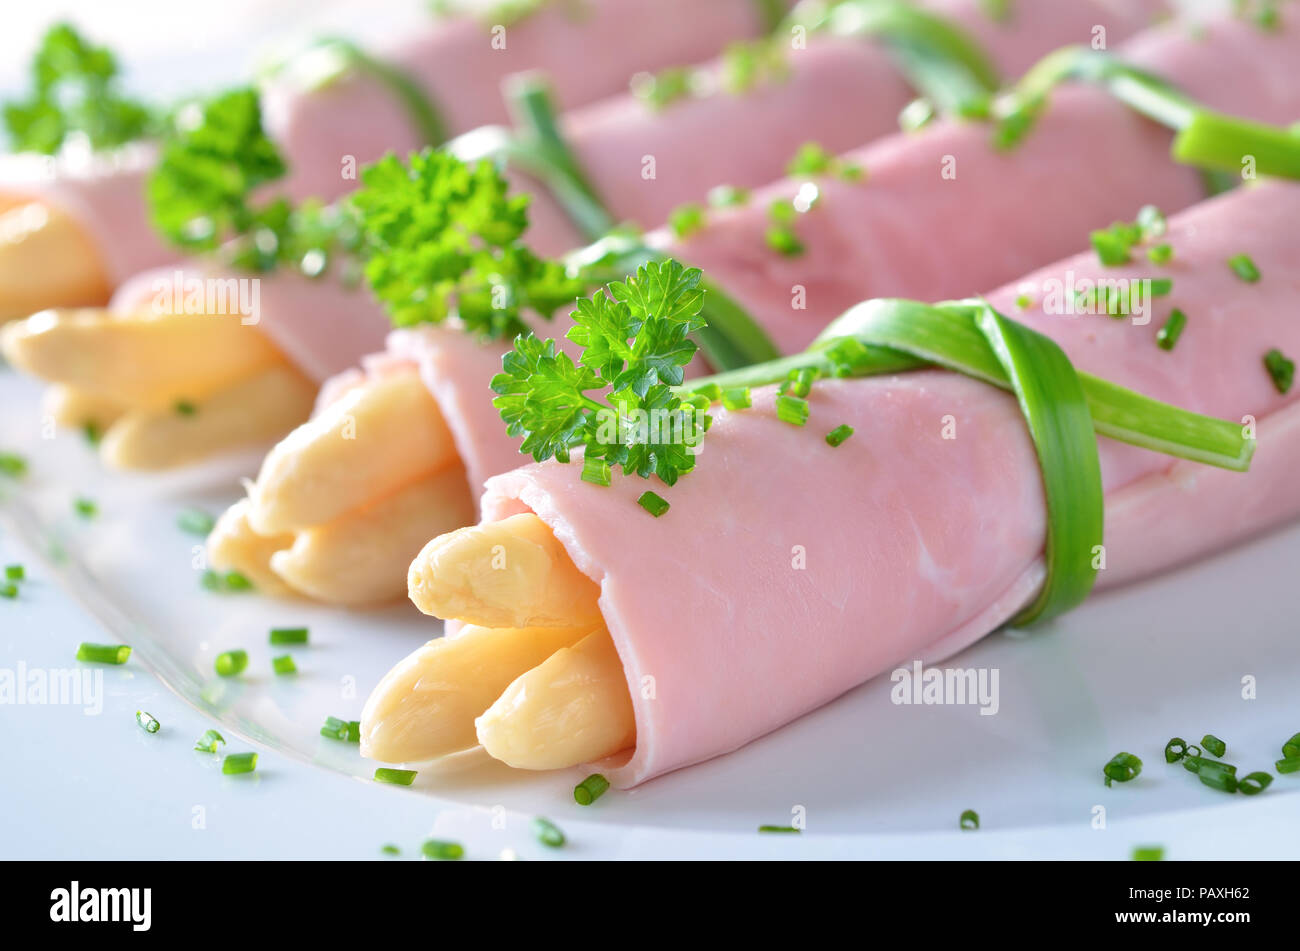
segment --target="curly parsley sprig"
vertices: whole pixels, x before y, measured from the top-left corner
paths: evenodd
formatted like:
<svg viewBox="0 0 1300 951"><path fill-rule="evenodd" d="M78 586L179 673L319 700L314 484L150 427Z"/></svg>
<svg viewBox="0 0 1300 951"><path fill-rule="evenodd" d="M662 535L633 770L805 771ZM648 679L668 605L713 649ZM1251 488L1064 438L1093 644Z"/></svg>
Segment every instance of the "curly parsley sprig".
<svg viewBox="0 0 1300 951"><path fill-rule="evenodd" d="M579 301L566 336L582 350L576 361L550 340L543 341L531 334L519 336L503 360L503 372L492 378L491 389L499 395L493 401L512 436L523 436L521 451L539 461L554 458L567 463L573 450L582 447L587 461L584 477L608 484L609 466L647 478L653 474L669 486L694 467L699 434L708 427L707 400L681 396L673 389L684 380L684 369L699 349L689 335L704 327L701 272L672 260L645 262L628 280L612 282L590 298Z"/></svg>
<svg viewBox="0 0 1300 951"><path fill-rule="evenodd" d="M583 293L587 285L558 262L538 257L520 240L527 226L528 195L509 196L507 182L489 159L469 164L444 151L428 150L412 154L405 163L392 154L362 170L363 186L350 201L357 214L367 280L397 326L439 322L456 315L468 331L490 339L506 339L528 331L521 314L525 309L545 317Z"/></svg>
<svg viewBox="0 0 1300 951"><path fill-rule="evenodd" d="M72 137L84 136L94 150L110 149L150 135L155 129L155 116L147 106L122 94L118 82L119 68L115 57L109 48L91 45L72 25L60 22L47 31L31 63L32 91L26 99L5 103L3 115L13 150L54 154Z"/></svg>

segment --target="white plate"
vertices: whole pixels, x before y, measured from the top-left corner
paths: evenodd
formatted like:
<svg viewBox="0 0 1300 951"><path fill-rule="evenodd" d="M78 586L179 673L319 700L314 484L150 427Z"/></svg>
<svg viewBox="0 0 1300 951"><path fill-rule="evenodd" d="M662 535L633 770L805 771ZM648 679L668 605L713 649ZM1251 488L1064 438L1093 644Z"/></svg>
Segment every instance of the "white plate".
<svg viewBox="0 0 1300 951"><path fill-rule="evenodd" d="M1160 755L1169 736L1221 735L1242 772L1271 768L1283 740L1300 730L1300 624L1294 587L1300 559L1300 529L1294 526L1163 579L1099 597L1044 632L1028 636L992 635L948 664L998 670L1000 710L984 717L976 706L897 706L883 677L734 754L659 779L631 792L611 792L592 810L574 806L570 791L582 772L527 774L472 756L450 769L424 771L409 791L377 787L356 748L318 735L325 716L357 717L369 689L395 661L439 630L408 604L354 613L248 594L215 594L200 588L201 540L178 530L177 514L192 505L214 513L238 495L236 475L254 470L254 454L199 471L149 478L108 473L75 434L44 439L36 385L5 372L0 378L0 447L26 453L32 473L0 506L6 521L45 564L19 604L0 607L26 619L23 626L1 624L8 660L67 667L78 639L123 641L136 648L128 668L108 671L107 726L33 706L3 708L7 734L81 762L88 738L95 738L96 756L130 795L151 796L175 782L181 800L216 797L236 811L273 807L284 852L248 841L217 854L318 854L304 842L316 825L347 802L349 854L372 855L399 816L410 815L404 841L419 841L431 810L441 833L466 839L477 856L530 847L521 819L541 812L581 832L582 854L670 854L1077 855L1125 857L1134 844L1157 840L1175 855L1295 855L1300 841L1300 776L1282 776L1256 799L1215 793ZM211 775L213 759L187 750L207 724L267 752L253 783ZM170 706L164 734L149 738L131 723L135 702L164 702L143 665L203 716ZM301 673L284 679L271 674L268 629L302 624L311 628L311 646L292 649ZM34 628L62 610L54 584L77 599L104 630L97 638ZM1100 766L1121 749L1141 755L1147 767L1136 782L1105 788ZM60 854L58 826L16 830L21 854ZM247 648L251 665L237 681L214 676L214 655L231 648ZM799 841L756 834L759 824L786 824L797 807L806 813L808 832ZM193 834L177 837L144 831L150 854L191 854ZM8 798L35 800L50 778L17 770ZM960 813L972 807L983 817L979 835L955 832ZM76 496L94 498L100 514L87 522L72 512ZM366 780L368 787L328 783L330 774ZM136 854L130 840L113 841L109 854ZM1254 678L1255 698L1243 698L1243 678ZM171 743L160 774L157 743ZM1093 827L1104 808L1108 836Z"/></svg>

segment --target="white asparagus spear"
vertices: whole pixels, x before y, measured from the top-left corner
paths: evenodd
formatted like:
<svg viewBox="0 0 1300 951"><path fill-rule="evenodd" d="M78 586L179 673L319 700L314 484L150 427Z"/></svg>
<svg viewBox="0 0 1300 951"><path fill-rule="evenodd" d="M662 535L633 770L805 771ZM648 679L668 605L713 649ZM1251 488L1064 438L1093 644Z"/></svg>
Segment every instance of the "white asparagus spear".
<svg viewBox="0 0 1300 951"><path fill-rule="evenodd" d="M293 594L292 590L271 568L271 559L273 554L292 545L295 539L289 534L266 536L254 531L248 521L249 500L245 498L235 503L220 516L206 542L209 566L220 571L236 571L248 578L261 593L283 596Z"/></svg>
<svg viewBox="0 0 1300 951"><path fill-rule="evenodd" d="M179 400L201 400L256 372L286 361L269 339L254 327L243 325L238 317L161 314L114 314L98 309L47 310L5 327L0 339L5 357L16 367L51 382L67 384L143 409L169 409Z"/></svg>
<svg viewBox="0 0 1300 951"><path fill-rule="evenodd" d="M79 224L64 212L40 202L9 200L0 209L0 322L26 316L42 308L99 306L108 301L112 287L98 250Z"/></svg>
<svg viewBox="0 0 1300 951"><path fill-rule="evenodd" d="M310 529L381 499L404 486L458 461L452 437L432 397L413 370L368 381L342 396L276 444L265 459L251 494L250 520L255 529L264 534Z"/></svg>
<svg viewBox="0 0 1300 951"><path fill-rule="evenodd" d="M526 513L497 522L469 526L432 539L409 566L408 587L411 599L424 613L490 627L570 626L599 622L598 585L579 571L547 525L534 514Z"/></svg>
<svg viewBox="0 0 1300 951"><path fill-rule="evenodd" d="M474 519L475 509L462 467L456 465L397 491L386 498L341 517L298 533L291 548L274 553L270 562L273 572L294 590L329 603L357 605L393 599L402 595L403 571L429 537Z"/></svg>
<svg viewBox="0 0 1300 951"><path fill-rule="evenodd" d="M43 399L44 411L58 426L76 428L90 426L101 433L125 412L127 407L119 401L70 386L57 384L48 388Z"/></svg>
<svg viewBox="0 0 1300 951"><path fill-rule="evenodd" d="M100 447L101 457L110 465L123 469L158 470L193 462L220 451L267 442L309 416L316 389L306 377L285 363L254 371L250 376L212 394L209 398L187 405L159 410L133 410L124 414L106 430Z"/></svg>
<svg viewBox="0 0 1300 951"><path fill-rule="evenodd" d="M489 755L515 768L538 770L566 768L602 758L634 745L636 737L634 714L622 663L607 631L603 629L584 638L573 647L561 649L544 662L516 679L476 722L477 738Z"/></svg>
<svg viewBox="0 0 1300 951"><path fill-rule="evenodd" d="M467 626L454 637L444 637L425 644L391 670L370 695L361 716L361 751L364 756L386 762L412 762L423 761L466 750L479 744L474 722L516 678L546 661L556 651L573 645L591 632L591 628L491 628Z"/></svg>

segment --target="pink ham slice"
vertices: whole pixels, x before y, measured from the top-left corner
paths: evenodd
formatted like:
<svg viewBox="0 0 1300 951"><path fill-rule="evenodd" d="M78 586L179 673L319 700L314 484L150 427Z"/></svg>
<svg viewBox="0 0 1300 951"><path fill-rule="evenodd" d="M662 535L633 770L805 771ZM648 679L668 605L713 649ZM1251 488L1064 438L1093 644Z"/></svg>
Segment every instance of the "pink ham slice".
<svg viewBox="0 0 1300 951"><path fill-rule="evenodd" d="M791 196L800 183L788 180L756 194L749 207L723 215L692 240L677 243L661 231L651 237L670 254L700 268L748 308L784 352L800 351L835 316L865 297L902 296L935 300L977 293L1073 251L1089 230L1132 215L1149 202L1171 212L1190 206L1205 194L1198 172L1170 163L1168 133L1091 87L1060 88L1039 126L1018 149L1002 155L990 149L986 127L945 122L918 136L894 136L850 155L869 171L864 185L822 179L822 201L796 226L808 251L798 258L783 258L764 244L769 199ZM1271 35L1235 18L1212 23L1198 40L1176 24L1137 36L1124 50L1125 59L1163 75L1209 105L1269 122L1288 123L1300 114L1300 86L1292 80L1293 64L1300 59L1300 20L1291 16L1287 28ZM504 345L482 345L447 326L394 333L388 343L394 353L419 364L426 383L443 408L475 490L488 477L518 464L517 441L507 437L488 396L488 381L499 369ZM956 179L940 177L946 156L956 157ZM792 307L792 293L796 287L806 288L806 310ZM563 329L542 327L542 333L561 337Z"/></svg>
<svg viewBox="0 0 1300 951"><path fill-rule="evenodd" d="M718 414L695 471L664 493L673 507L653 520L634 503L647 484L628 477L605 489L582 483L574 465L534 464L490 480L482 505L486 521L532 510L549 524L581 569L601 586L600 605L624 664L636 713L637 749L598 766L617 785L628 786L735 749L902 662L941 660L999 626L1031 597L1043 579L1044 503L1036 458L1014 397L955 373L924 371L895 377L816 383L809 423L801 429L775 420L771 389L756 392L754 410ZM1300 514L1294 471L1300 463L1300 388L1279 395L1260 362L1269 347L1300 355L1299 295L1300 185L1268 185L1205 203L1170 222L1175 291L1149 326L1099 316L1070 318L1029 312L1021 319L1060 342L1078 366L1163 400L1227 418L1256 417L1259 447L1250 473L1228 473L1100 439L1107 507L1103 587L1119 584L1225 546ZM1028 284L1079 277L1148 276L1150 268L1103 269L1089 253L1028 276ZM1155 346L1156 328L1173 305L1188 312L1188 327L1172 353ZM1225 262L1237 253L1250 253L1263 275L1257 285L1239 281ZM989 299L1011 315L1020 283L995 291ZM821 436L843 422L857 433L837 449ZM653 676L656 698L645 700L639 684ZM946 416L955 419L955 439L942 436ZM793 568L800 545L806 568Z"/></svg>

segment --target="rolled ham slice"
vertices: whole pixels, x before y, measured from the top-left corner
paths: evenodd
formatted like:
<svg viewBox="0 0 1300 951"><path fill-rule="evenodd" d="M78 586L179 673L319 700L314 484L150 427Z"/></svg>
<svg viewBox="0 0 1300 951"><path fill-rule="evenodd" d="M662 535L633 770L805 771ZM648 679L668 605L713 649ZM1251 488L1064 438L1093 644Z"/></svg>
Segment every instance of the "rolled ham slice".
<svg viewBox="0 0 1300 951"><path fill-rule="evenodd" d="M802 182L790 179L757 193L748 207L719 215L705 230L683 243L660 231L650 241L684 262L698 267L748 309L784 352L800 351L834 317L863 298L897 296L935 300L977 293L1071 252L1089 230L1130 218L1148 202L1170 212L1189 207L1205 195L1199 172L1170 162L1170 134L1091 86L1068 86L1057 90L1038 127L1013 152L995 152L986 126L944 121L918 135L896 135L847 156L868 170L865 184L820 179L821 200L796 226L807 251L800 257L784 258L765 245L768 201L792 196ZM1289 123L1300 113L1300 86L1293 81L1293 65L1300 57L1300 22L1290 16L1284 29L1272 34L1230 17L1206 25L1203 35L1194 39L1180 23L1158 28L1133 39L1121 53L1127 61L1160 74L1210 106L1266 122ZM398 331L389 336L390 356L369 362L382 367L394 357L417 364L450 425L472 486L518 464L518 441L507 436L489 397L488 382L499 371L504 345L484 345L447 326ZM796 310L792 296L802 287L806 306ZM540 334L562 337L563 328L540 327ZM957 177L942 177L950 158Z"/></svg>
<svg viewBox="0 0 1300 951"><path fill-rule="evenodd" d="M753 410L717 413L696 469L665 494L672 509L656 520L636 506L644 481L623 477L606 489L583 483L574 465L534 464L491 479L482 502L485 521L532 510L548 524L581 570L601 586L600 607L622 661L636 711L636 749L597 765L613 783L625 787L735 749L902 662L939 662L1005 622L1032 597L1043 580L1044 500L1036 456L1014 396L956 373L924 371L886 378L820 381L812 388L810 421L801 429L775 419L772 388L755 391ZM1100 450L1106 501L1104 587L1114 586L1224 547L1299 514L1300 388L1281 395L1261 364L1268 348L1300 355L1300 274L1299 185L1270 183L1205 203L1170 221L1172 296L1160 299L1158 317L1145 327L1103 316L1067 317L1014 309L1024 285L1050 289L1050 281L1151 276L1151 267L1102 268L1091 253L1066 260L989 294L992 305L1057 340L1079 368L1197 412L1257 421L1259 446L1248 474L1226 472L1101 439ZM1174 351L1157 348L1156 329L1173 306L1187 312L1188 324ZM1225 262L1241 252L1251 255L1263 277L1254 284L1241 281ZM856 434L836 449L822 435L843 422ZM640 688L653 677L653 700ZM951 416L956 438L942 435Z"/></svg>

